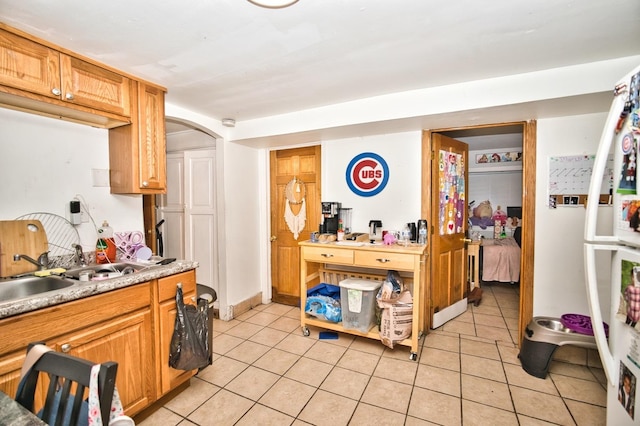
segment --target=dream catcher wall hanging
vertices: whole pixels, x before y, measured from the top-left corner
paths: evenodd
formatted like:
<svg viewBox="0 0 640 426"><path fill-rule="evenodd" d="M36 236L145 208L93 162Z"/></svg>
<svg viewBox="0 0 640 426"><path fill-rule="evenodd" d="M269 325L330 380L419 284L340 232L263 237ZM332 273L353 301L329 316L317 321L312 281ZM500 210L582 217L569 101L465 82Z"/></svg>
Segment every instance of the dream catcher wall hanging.
<svg viewBox="0 0 640 426"><path fill-rule="evenodd" d="M295 177L285 186L285 209L284 218L289 230L293 233L294 239L297 240L300 233L305 227L306 219L306 204L305 200L306 192L306 188L304 182ZM296 206L300 206L297 214L293 213L292 205Z"/></svg>

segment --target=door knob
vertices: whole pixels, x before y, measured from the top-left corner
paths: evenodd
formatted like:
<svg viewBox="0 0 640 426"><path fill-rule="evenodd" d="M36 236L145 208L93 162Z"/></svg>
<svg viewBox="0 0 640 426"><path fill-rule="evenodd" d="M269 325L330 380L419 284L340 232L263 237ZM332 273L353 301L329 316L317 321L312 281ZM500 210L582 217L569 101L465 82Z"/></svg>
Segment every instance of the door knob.
<svg viewBox="0 0 640 426"><path fill-rule="evenodd" d="M61 90L57 88L53 88L52 90L52 94L56 95L54 96L59 96L61 94Z"/></svg>
<svg viewBox="0 0 640 426"><path fill-rule="evenodd" d="M463 238L462 241L466 243L471 243L472 241L471 239L467 238Z"/></svg>
<svg viewBox="0 0 640 426"><path fill-rule="evenodd" d="M74 99L74 95L71 93L67 93L65 97L68 100L72 100Z"/></svg>
<svg viewBox="0 0 640 426"><path fill-rule="evenodd" d="M66 353L70 352L71 348L71 344L67 344L69 343L61 345L61 351L64 353Z"/></svg>
<svg viewBox="0 0 640 426"><path fill-rule="evenodd" d="M277 239L277 237L275 236L271 236L270 240L271 242L275 242Z"/></svg>

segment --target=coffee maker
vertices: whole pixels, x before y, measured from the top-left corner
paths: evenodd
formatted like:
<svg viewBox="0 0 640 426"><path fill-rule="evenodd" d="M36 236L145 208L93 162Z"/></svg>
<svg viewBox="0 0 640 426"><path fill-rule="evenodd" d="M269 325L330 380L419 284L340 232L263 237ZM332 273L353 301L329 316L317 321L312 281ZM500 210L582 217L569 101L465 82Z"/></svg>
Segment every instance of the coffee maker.
<svg viewBox="0 0 640 426"><path fill-rule="evenodd" d="M338 229L338 223L340 218L339 214L341 207L341 202L321 202L321 214L323 221L320 225L319 230L321 234L325 233L336 234Z"/></svg>

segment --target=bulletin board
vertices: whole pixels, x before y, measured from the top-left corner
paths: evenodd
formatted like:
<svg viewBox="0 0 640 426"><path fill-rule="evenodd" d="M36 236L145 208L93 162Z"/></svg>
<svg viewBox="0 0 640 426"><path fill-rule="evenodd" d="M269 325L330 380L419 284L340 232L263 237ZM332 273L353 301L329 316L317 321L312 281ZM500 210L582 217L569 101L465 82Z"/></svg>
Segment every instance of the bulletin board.
<svg viewBox="0 0 640 426"><path fill-rule="evenodd" d="M595 160L595 155L577 155L575 156L558 156L549 158L549 207L554 208L560 206L573 206L586 205L587 197ZM613 186L613 156L609 155L601 183L599 204L611 204L611 193Z"/></svg>

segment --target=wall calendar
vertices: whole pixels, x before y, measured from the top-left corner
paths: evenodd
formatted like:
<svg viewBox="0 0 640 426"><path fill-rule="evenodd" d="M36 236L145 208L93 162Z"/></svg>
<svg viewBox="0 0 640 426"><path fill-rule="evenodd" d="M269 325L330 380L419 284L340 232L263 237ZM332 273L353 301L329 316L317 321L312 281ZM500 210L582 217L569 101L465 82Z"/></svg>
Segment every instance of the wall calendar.
<svg viewBox="0 0 640 426"><path fill-rule="evenodd" d="M586 204L586 200L589 190L593 168L595 160L595 155L577 155L575 156L558 156L549 158L549 206L553 208L560 206L574 206ZM613 157L611 154L608 159L602 179L600 191L600 204L610 204L610 196L613 186Z"/></svg>

